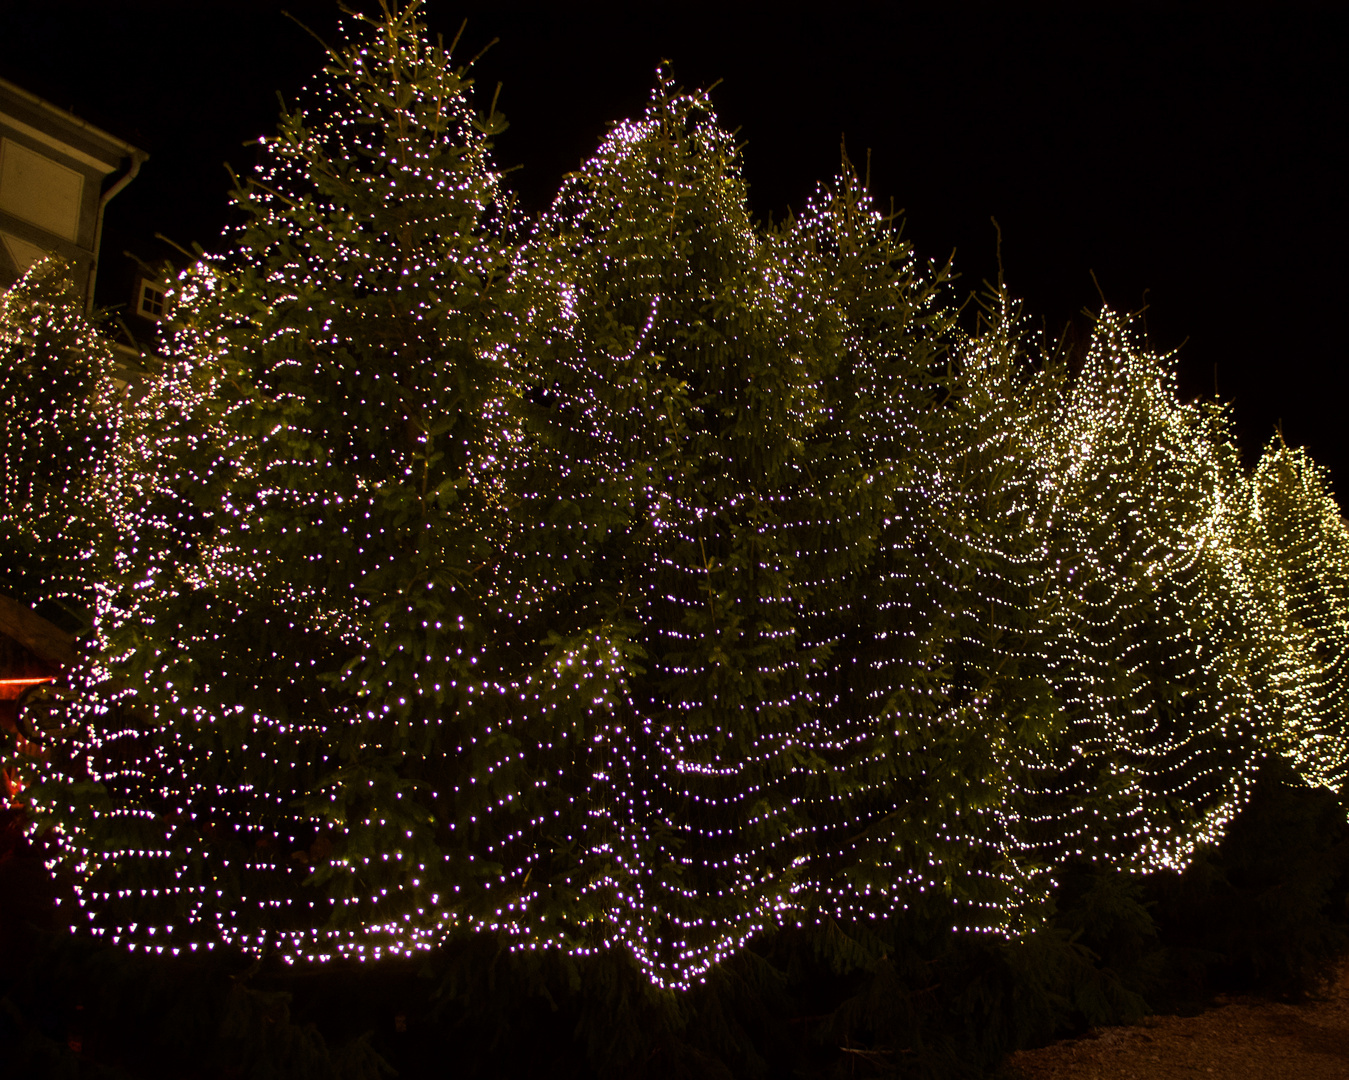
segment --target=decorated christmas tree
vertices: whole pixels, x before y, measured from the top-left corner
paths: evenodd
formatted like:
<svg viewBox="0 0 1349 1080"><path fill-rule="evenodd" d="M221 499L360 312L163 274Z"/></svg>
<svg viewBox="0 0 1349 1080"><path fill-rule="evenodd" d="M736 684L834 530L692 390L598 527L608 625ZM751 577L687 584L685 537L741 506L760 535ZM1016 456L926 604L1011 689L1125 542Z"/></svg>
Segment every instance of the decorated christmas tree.
<svg viewBox="0 0 1349 1080"><path fill-rule="evenodd" d="M1274 699L1280 716L1277 744L1306 780L1343 794L1349 763L1345 667L1349 638L1349 529L1330 491L1328 477L1303 450L1288 448L1280 434L1267 448L1254 471L1247 510L1252 534L1251 548L1263 561L1255 573L1272 636L1281 644Z"/></svg>
<svg viewBox="0 0 1349 1080"><path fill-rule="evenodd" d="M487 157L499 120L469 111L466 72L424 39L409 10L352 26L360 42L334 53L308 108L289 112L263 147L265 165L236 194L246 218L228 255L205 259L176 284L177 327L162 377L138 408L129 466L145 501L126 538L116 594L99 629L111 667L85 674L85 700L64 710L49 780L75 784L86 774L99 786L73 804L84 817L79 831L56 827L57 842L90 873L81 894L96 933L158 952L226 945L276 949L289 959L402 951L441 931L454 910L437 902L479 871L443 858L449 824L435 814L446 744L471 743L474 732L449 734L491 633L475 575L501 555L493 529L493 448L506 436L493 411L504 386L495 346L504 318L508 215Z"/></svg>
<svg viewBox="0 0 1349 1080"><path fill-rule="evenodd" d="M68 631L87 628L93 622L97 589L114 547L109 521L115 470L111 467L121 420L111 347L84 316L82 304L62 262L43 258L0 297L0 593L40 610Z"/></svg>
<svg viewBox="0 0 1349 1080"><path fill-rule="evenodd" d="M1050 862L1082 858L1143 871L1185 865L1197 844L1215 841L1243 803L1272 731L1268 685L1273 657L1243 563L1245 482L1220 409L1178 401L1171 361L1144 348L1130 322L1107 310L1098 319L1082 369L1067 383L1059 409L1038 435L1046 470L1036 521L1054 591L1071 614L1047 655L1047 675L1069 726L1062 753L1036 766L1049 805L1063 798L1062 813L1042 823Z"/></svg>

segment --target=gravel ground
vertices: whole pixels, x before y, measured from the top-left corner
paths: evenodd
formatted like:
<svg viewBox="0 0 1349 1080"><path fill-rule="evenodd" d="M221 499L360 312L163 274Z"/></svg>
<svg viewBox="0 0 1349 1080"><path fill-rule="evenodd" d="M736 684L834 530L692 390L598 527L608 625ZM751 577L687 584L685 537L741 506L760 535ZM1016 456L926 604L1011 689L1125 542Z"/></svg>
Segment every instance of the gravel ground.
<svg viewBox="0 0 1349 1080"><path fill-rule="evenodd" d="M1135 1026L1095 1030L1080 1038L1013 1055L1007 1064L1006 1076L1023 1080L1187 1080L1198 1077L1247 1078L1254 1080L1347 1080L1349 1076L1349 967L1345 965L1334 982L1315 998L1296 1004L1249 998L1221 999L1214 1009L1195 1017L1155 1016Z"/></svg>

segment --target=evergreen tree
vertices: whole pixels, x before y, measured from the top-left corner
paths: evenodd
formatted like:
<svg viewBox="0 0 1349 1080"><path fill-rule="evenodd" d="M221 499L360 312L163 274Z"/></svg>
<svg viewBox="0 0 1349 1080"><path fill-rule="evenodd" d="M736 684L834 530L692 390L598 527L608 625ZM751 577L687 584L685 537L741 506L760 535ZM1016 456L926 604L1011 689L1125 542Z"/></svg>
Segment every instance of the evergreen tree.
<svg viewBox="0 0 1349 1080"><path fill-rule="evenodd" d="M531 287L542 294L521 347L520 373L539 437L529 453L525 507L544 535L520 541L563 567L529 637L554 634L559 646L538 697L542 710L524 718L525 745L556 746L567 801L530 841L552 847L549 906L573 920L595 910L605 941L623 942L657 982L681 984L774 922L799 854L798 775L816 768L796 736L810 715L806 674L817 657L798 639L798 613L807 585L789 524L799 511L804 437L817 419L816 381L799 345L800 322L778 296L768 251L750 223L733 142L717 125L705 96L681 94L663 74L643 120L617 125L592 160L568 182L523 254Z"/></svg>
<svg viewBox="0 0 1349 1080"><path fill-rule="evenodd" d="M1276 701L1280 715L1278 746L1306 780L1342 795L1349 773L1349 748L1346 744L1346 722L1349 718L1345 672L1349 646L1349 529L1332 495L1325 471L1314 463L1304 450L1286 447L1281 434L1270 443L1254 471L1248 508L1253 534L1250 549L1261 560L1258 572L1273 638L1280 646Z"/></svg>
<svg viewBox="0 0 1349 1080"><path fill-rule="evenodd" d="M1036 517L1054 595L1074 613L1046 656L1047 672L1070 730L1059 755L1040 764L1041 784L1054 813L1040 823L1048 862L1088 858L1143 871L1185 865L1197 844L1216 841L1244 801L1271 733L1268 691L1272 656L1242 563L1244 481L1221 413L1201 404L1181 405L1169 362L1141 347L1128 321L1106 309L1098 319L1083 368L1067 386L1060 406L1039 433L1041 453L1049 465Z"/></svg>
<svg viewBox="0 0 1349 1080"><path fill-rule="evenodd" d="M127 542L116 612L106 623L112 678L92 678L85 701L65 712L60 754L31 793L34 812L73 814L55 833L63 857L80 866L95 933L159 952L226 944L298 958L379 955L427 944L453 916L439 901L478 876L476 866L443 858L447 827L436 802L461 765L442 752L457 721L491 632L475 574L498 559L490 524L497 495L492 453L504 430L492 414L503 385L494 345L504 314L508 213L488 156L499 118L474 116L465 96L471 81L443 49L426 43L412 5L378 20L352 16L350 43L333 53L308 107L286 112L276 136L262 141L264 165L235 195L246 217L227 256L206 258L178 283L170 359L135 428L146 508Z"/></svg>
<svg viewBox="0 0 1349 1080"><path fill-rule="evenodd" d="M111 347L83 314L83 306L63 263L52 258L38 261L9 291L0 295L0 592L36 608L69 631L87 629L94 621L101 567L106 565L113 544L110 526L113 473L109 460L117 441L120 418Z"/></svg>

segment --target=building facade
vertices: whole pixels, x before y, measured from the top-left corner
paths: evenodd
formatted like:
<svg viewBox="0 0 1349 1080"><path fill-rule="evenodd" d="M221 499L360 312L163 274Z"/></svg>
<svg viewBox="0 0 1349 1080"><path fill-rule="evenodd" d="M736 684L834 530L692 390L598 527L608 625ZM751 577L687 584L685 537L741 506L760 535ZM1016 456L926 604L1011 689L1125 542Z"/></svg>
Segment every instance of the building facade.
<svg viewBox="0 0 1349 1080"><path fill-rule="evenodd" d="M0 290L9 287L43 254L57 254L66 260L88 307L92 306L104 212L108 202L135 177L148 154L5 80L0 78Z"/></svg>

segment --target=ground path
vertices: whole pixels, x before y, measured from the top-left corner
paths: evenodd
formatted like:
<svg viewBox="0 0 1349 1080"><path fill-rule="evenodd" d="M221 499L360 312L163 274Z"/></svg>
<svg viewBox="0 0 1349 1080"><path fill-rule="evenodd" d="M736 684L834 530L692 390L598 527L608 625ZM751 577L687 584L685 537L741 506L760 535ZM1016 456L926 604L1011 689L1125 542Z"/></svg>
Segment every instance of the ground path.
<svg viewBox="0 0 1349 1080"><path fill-rule="evenodd" d="M1188 1080L1207 1077L1264 1080L1349 1080L1349 965L1345 965L1334 982L1317 998L1296 1004L1249 998L1221 999L1213 1010L1195 1017L1153 1016L1134 1026L1100 1029L1080 1038L1012 1055L1006 1075L1022 1080Z"/></svg>

